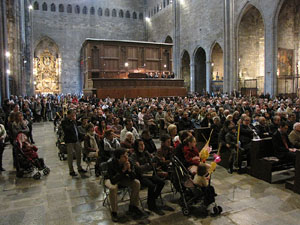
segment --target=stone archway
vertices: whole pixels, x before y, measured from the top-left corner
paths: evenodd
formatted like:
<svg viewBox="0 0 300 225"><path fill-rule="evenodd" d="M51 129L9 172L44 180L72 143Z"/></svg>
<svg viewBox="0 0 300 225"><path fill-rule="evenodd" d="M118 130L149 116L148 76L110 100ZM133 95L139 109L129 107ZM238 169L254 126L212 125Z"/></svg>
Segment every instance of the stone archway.
<svg viewBox="0 0 300 225"><path fill-rule="evenodd" d="M278 45L277 54L277 94L294 94L299 93L299 84L300 62L300 0L285 0L282 5L279 12L277 26L277 47Z"/></svg>
<svg viewBox="0 0 300 225"><path fill-rule="evenodd" d="M206 88L206 54L204 49L200 47L199 47L196 52L195 55L195 61L194 59L195 65L195 91L198 93L203 94L205 93L207 89Z"/></svg>
<svg viewBox="0 0 300 225"><path fill-rule="evenodd" d="M265 63L265 31L263 18L261 14L258 9L253 6L249 6L244 12L238 28L238 69L239 90L243 88L246 92L244 94L252 91L252 94L259 94L264 92L264 85Z"/></svg>
<svg viewBox="0 0 300 225"><path fill-rule="evenodd" d="M188 89L186 90L191 91L190 88L190 58L189 54L185 49L181 59L181 76L183 80L184 78L184 86Z"/></svg>
<svg viewBox="0 0 300 225"><path fill-rule="evenodd" d="M212 66L211 73L211 90L215 92L218 91L222 91L223 87L224 75L224 64L223 51L221 47L218 43L215 43L212 49L211 58L211 68Z"/></svg>
<svg viewBox="0 0 300 225"><path fill-rule="evenodd" d="M34 60L33 71L34 87L35 93L61 93L61 81L60 83L61 75L61 58L59 49L55 42L47 37L40 40L36 47L34 51Z"/></svg>

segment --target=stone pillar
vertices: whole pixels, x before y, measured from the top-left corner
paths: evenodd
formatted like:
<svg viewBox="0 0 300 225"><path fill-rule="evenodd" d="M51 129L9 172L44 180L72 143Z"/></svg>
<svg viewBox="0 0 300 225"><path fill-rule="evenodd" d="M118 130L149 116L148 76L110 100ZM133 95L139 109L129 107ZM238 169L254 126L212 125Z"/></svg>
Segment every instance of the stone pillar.
<svg viewBox="0 0 300 225"><path fill-rule="evenodd" d="M8 67L8 60L5 56L5 52L8 50L7 45L7 26L6 7L6 1L1 1L0 4L0 53L1 51L0 60L0 87L1 91L0 92L0 102L1 104L1 99L5 98L9 98L10 94L9 87L9 76L6 71L7 71Z"/></svg>
<svg viewBox="0 0 300 225"><path fill-rule="evenodd" d="M230 93L233 89L237 89L237 82L238 82L237 78L235 56L234 27L234 0L225 0L224 3L224 19L225 17L224 24L224 77L223 92L227 92Z"/></svg>
<svg viewBox="0 0 300 225"><path fill-rule="evenodd" d="M190 92L195 92L195 67L194 60L195 59L191 58L190 69Z"/></svg>
<svg viewBox="0 0 300 225"><path fill-rule="evenodd" d="M211 93L211 68L212 70L211 65L211 61L207 61L206 64L206 91L209 93Z"/></svg>
<svg viewBox="0 0 300 225"><path fill-rule="evenodd" d="M173 14L174 28L173 35L174 39L173 44L173 70L176 75L176 78L179 78L180 70L180 4L178 0L173 0L172 8Z"/></svg>
<svg viewBox="0 0 300 225"><path fill-rule="evenodd" d="M264 93L268 93L272 96L276 95L277 91L277 73L276 64L277 58L275 40L275 34L271 19L270 20L270 21L266 20L265 23L265 66L264 87Z"/></svg>

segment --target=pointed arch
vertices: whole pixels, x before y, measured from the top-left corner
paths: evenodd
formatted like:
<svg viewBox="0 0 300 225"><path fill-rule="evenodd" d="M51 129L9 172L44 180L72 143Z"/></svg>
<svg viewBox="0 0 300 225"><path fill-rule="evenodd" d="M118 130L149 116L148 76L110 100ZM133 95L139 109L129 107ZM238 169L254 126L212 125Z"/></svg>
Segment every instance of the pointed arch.
<svg viewBox="0 0 300 225"><path fill-rule="evenodd" d="M50 7L51 11L52 12L56 12L56 6L53 2Z"/></svg>
<svg viewBox="0 0 300 225"><path fill-rule="evenodd" d="M173 43L173 40L171 36L169 34L165 39L164 43Z"/></svg>
<svg viewBox="0 0 300 225"><path fill-rule="evenodd" d="M47 11L47 3L45 1L42 6L42 9L43 11Z"/></svg>
<svg viewBox="0 0 300 225"><path fill-rule="evenodd" d="M196 48L193 55L194 55L195 76L195 91L199 93L203 94L205 93L207 89L206 84L206 60L207 58L205 50L201 47L200 46Z"/></svg>
<svg viewBox="0 0 300 225"><path fill-rule="evenodd" d="M39 10L39 3L36 1L35 1L33 6L34 8L34 10Z"/></svg>
<svg viewBox="0 0 300 225"><path fill-rule="evenodd" d="M59 4L59 12L64 12L64 5L63 4Z"/></svg>
<svg viewBox="0 0 300 225"><path fill-rule="evenodd" d="M190 91L190 60L191 62L190 56L187 50L184 49L181 55L181 76L183 80L184 78L184 86L188 89L186 90Z"/></svg>
<svg viewBox="0 0 300 225"><path fill-rule="evenodd" d="M90 9L90 15L95 15L95 9L96 8L92 7Z"/></svg>
<svg viewBox="0 0 300 225"><path fill-rule="evenodd" d="M210 52L211 71L210 84L211 88L210 90L216 92L214 91L219 91L223 89L224 71L224 55L223 50L221 46L218 42L214 42L211 47Z"/></svg>
<svg viewBox="0 0 300 225"><path fill-rule="evenodd" d="M113 9L112 12L112 17L116 17L117 16L117 12L116 9Z"/></svg>
<svg viewBox="0 0 300 225"><path fill-rule="evenodd" d="M122 18L124 17L124 13L122 9L119 11L119 17Z"/></svg>
<svg viewBox="0 0 300 225"><path fill-rule="evenodd" d="M241 94L245 94L250 88L258 91L257 94L264 92L265 68L265 28L263 16L258 8L253 5L248 3L244 7L238 19L239 23L237 25L237 59L238 83L238 89L246 91Z"/></svg>

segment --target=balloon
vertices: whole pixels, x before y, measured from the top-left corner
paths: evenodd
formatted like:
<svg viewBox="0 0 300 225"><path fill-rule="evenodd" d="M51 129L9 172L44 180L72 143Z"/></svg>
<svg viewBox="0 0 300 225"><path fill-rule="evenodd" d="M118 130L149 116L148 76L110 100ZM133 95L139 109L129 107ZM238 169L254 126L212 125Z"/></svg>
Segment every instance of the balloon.
<svg viewBox="0 0 300 225"><path fill-rule="evenodd" d="M221 157L219 155L215 154L212 156L214 157L214 161L215 163L219 163L221 161Z"/></svg>

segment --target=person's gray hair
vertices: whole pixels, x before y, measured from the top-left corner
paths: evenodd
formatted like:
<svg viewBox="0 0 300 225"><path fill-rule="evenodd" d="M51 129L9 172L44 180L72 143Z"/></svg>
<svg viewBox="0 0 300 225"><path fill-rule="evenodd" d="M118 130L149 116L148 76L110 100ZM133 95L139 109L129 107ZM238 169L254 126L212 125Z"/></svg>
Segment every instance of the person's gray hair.
<svg viewBox="0 0 300 225"><path fill-rule="evenodd" d="M295 130L298 125L300 125L300 122L296 122L293 126L293 130Z"/></svg>
<svg viewBox="0 0 300 225"><path fill-rule="evenodd" d="M133 136L133 133L128 131L127 133L126 131L125 138L126 139L130 136L134 137Z"/></svg>

